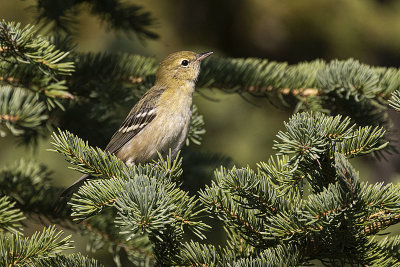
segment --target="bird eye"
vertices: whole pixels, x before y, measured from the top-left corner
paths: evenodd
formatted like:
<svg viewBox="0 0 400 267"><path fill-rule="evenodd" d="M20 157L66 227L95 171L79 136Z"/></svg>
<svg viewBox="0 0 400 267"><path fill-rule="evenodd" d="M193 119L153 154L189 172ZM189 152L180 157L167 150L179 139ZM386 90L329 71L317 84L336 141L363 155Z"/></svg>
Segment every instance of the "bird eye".
<svg viewBox="0 0 400 267"><path fill-rule="evenodd" d="M188 60L182 60L181 65L184 66L188 66L189 62Z"/></svg>

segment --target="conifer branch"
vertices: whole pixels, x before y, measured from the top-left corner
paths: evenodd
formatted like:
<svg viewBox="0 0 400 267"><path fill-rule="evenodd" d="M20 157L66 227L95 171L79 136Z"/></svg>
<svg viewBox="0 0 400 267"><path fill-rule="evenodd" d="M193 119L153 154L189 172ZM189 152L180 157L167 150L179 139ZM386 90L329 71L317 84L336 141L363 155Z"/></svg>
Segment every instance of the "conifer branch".
<svg viewBox="0 0 400 267"><path fill-rule="evenodd" d="M311 195L307 198L293 215L289 213L285 215L280 215L271 223L275 234L281 235L281 238L287 239L288 238L299 239L309 231L318 232L322 232L327 230L334 231L336 220L335 218L339 218L345 214L351 214L353 209L357 208L360 202L361 189L358 175L352 168L347 161L344 156L340 154L335 154L335 162L337 173L339 180L334 184L330 184L320 193ZM335 196L333 199L331 196Z"/></svg>
<svg viewBox="0 0 400 267"><path fill-rule="evenodd" d="M115 156L98 148L93 148L86 142L67 131L63 132L60 129L58 134L53 133L52 137L53 141L52 143L55 149L50 151L56 151L65 155L70 163L74 165L73 169L89 174L94 177L113 178L121 178L128 180L137 175L143 174L157 177L164 176L171 180L176 180L181 174L181 160L178 160L179 157L173 159L169 155L164 161L161 157L159 161L144 165L136 165L132 167L128 167L125 163Z"/></svg>
<svg viewBox="0 0 400 267"><path fill-rule="evenodd" d="M205 238L202 232L209 227L198 220L198 215L204 210L198 207L197 200L193 197L189 197L186 192L179 189L172 183L163 183L156 179L143 176L134 179L126 185L116 202L116 208L118 211L118 216L115 222L123 230L120 232L130 238L140 233L142 234L146 232L150 234L162 233L166 225L177 225L180 227L186 226L197 235L201 238ZM156 236L160 238L159 234Z"/></svg>
<svg viewBox="0 0 400 267"><path fill-rule="evenodd" d="M82 256L82 255L78 253L79 254L72 254L67 256L63 255L56 255L53 257L47 257L36 259L31 259L30 264L24 265L27 266L66 266L64 267L70 266L93 267L102 267L103 265L98 261L97 260Z"/></svg>
<svg viewBox="0 0 400 267"><path fill-rule="evenodd" d="M54 208L56 204L54 200L58 198L62 188L52 187L50 175L52 173L43 165L21 159L13 164L3 167L0 171L0 195L6 195L11 199L17 203L17 207L21 209L25 212L43 215L49 218L54 218Z"/></svg>
<svg viewBox="0 0 400 267"><path fill-rule="evenodd" d="M183 249L179 256L179 263L188 266L201 266L205 267L218 266L227 266L234 261L234 257L229 251L225 251L212 245L207 245L198 243L198 242L191 241L183 244Z"/></svg>
<svg viewBox="0 0 400 267"><path fill-rule="evenodd" d="M297 266L301 264L306 264L307 262L302 259L301 252L295 245L278 245L277 247L273 247L262 251L260 255L247 257L247 258L240 259L235 262L235 266L267 266L271 267L280 265L287 266Z"/></svg>
<svg viewBox="0 0 400 267"><path fill-rule="evenodd" d="M154 23L154 20L151 16L150 12L144 11L143 8L137 5L122 3L118 0L114 0L90 1L86 1L92 5L91 12L97 15L113 29L123 31L127 33L132 32L141 39L148 38L152 39L156 39L158 35L149 29Z"/></svg>
<svg viewBox="0 0 400 267"><path fill-rule="evenodd" d="M378 212L365 219L366 223L365 222L364 232L366 235L370 235L378 233L378 232L383 230L392 225L396 224L400 222L400 214L390 214L390 212Z"/></svg>
<svg viewBox="0 0 400 267"><path fill-rule="evenodd" d="M205 190L200 191L200 200L208 209L207 211L221 220L224 221L227 226L236 228L242 235L245 240L254 246L267 246L273 244L274 240L263 235L262 232L264 231L263 224L264 223L262 219L256 216L257 211L246 209L236 205L232 195L219 187L218 184L213 181L210 187L206 186ZM218 176L216 176L217 180Z"/></svg>
<svg viewBox="0 0 400 267"><path fill-rule="evenodd" d="M112 210L105 210L100 214L83 221L79 225L80 233L85 236L89 236L88 250L92 252L102 249L107 249L112 252L115 259L119 259L119 251L123 250L134 264L139 265L145 262L154 262L154 256L151 248L151 244L147 236L136 236L128 240L123 236L119 234L119 229L115 228L114 221L116 213Z"/></svg>
<svg viewBox="0 0 400 267"><path fill-rule="evenodd" d="M140 176L144 176L152 178L156 178L159 182L176 180L182 172L180 166L182 161L177 159L173 159L169 155L166 160L161 159L153 163L129 167L115 156L96 148L91 147L81 139L68 132L59 131L59 134L53 134L53 144L55 147L55 151L59 152L67 156L70 162L76 166L76 169L94 176L99 176L103 178L112 178L86 182L72 199L73 210L78 210L79 206L79 213L74 213L78 220L84 219L100 211L104 206L113 205L116 200L118 193L128 186L128 182L135 179ZM81 205L86 205L87 209L83 210Z"/></svg>
<svg viewBox="0 0 400 267"><path fill-rule="evenodd" d="M186 145L189 145L190 143L191 142L195 144L200 145L201 143L202 137L206 132L205 127L205 123L202 115L200 114L196 105L193 105L193 107L191 123L187 139L186 140Z"/></svg>
<svg viewBox="0 0 400 267"><path fill-rule="evenodd" d="M143 10L143 8L137 5L124 3L123 1L115 0L104 0L100 1L86 0L74 0L66 2L59 0L43 0L36 3L36 8L39 14L38 18L46 24L53 24L56 30L61 30L68 33L73 32L76 28L77 19L75 18L79 10L83 7L88 7L90 12L97 17L107 25L107 28L122 31L128 34L133 33L141 39L147 38L154 39L159 36L150 29L154 22L154 20L149 12Z"/></svg>
<svg viewBox="0 0 400 267"><path fill-rule="evenodd" d="M376 151L384 149L390 142L381 142L386 132L382 127L375 127L367 126L365 127L359 127L354 133L355 138L343 140L343 142L336 143L335 151L344 154L347 158L352 158L356 156L370 153Z"/></svg>
<svg viewBox="0 0 400 267"><path fill-rule="evenodd" d="M72 163L80 167L86 172L111 179L101 179L85 182L73 196L70 202L73 212L74 220L81 221L93 216L108 206L114 206L118 211L118 215L115 220L115 224L121 228L121 234L128 240L140 235L147 234L160 254L155 251L156 261L164 264L171 261L174 253L165 251L166 243L172 242L169 246L177 249L183 227L186 227L199 237L204 238L203 232L210 227L197 219L204 209L198 206L198 201L193 197L189 197L187 193L178 188L174 182L182 172L180 168L181 159L172 159L170 154L165 161L162 157L158 162L151 163L144 166L139 165L132 167L127 166L115 156L98 149L94 149L78 138L68 132L59 131L59 134L53 134L54 145L57 151L67 156Z"/></svg>
<svg viewBox="0 0 400 267"><path fill-rule="evenodd" d="M68 75L74 70L74 64L71 62L62 62L68 55L70 53L56 50L54 46L47 40L42 37L37 35L36 29L34 26L28 25L21 29L19 23L6 23L4 20L0 22L0 46L2 49L0 56L3 60L10 60L11 58L21 63L34 65L45 74L55 78L55 74Z"/></svg>
<svg viewBox="0 0 400 267"><path fill-rule="evenodd" d="M158 160L153 160L153 162L149 164L150 167L155 169L159 171L167 177L169 181L173 181L178 182L183 172L182 167L182 157L180 156L180 152L179 150L175 157L176 158L172 158L172 153L171 149L169 149L169 153L166 157L165 160L162 155L158 151Z"/></svg>
<svg viewBox="0 0 400 267"><path fill-rule="evenodd" d="M287 155L281 155L283 156L270 157L268 162L261 162L256 165L259 169L270 182L276 188L284 195L286 194L293 195L300 195L300 187L302 183L306 178L306 175L301 172L296 170L296 166L291 166L289 163L290 157Z"/></svg>
<svg viewBox="0 0 400 267"><path fill-rule="evenodd" d="M397 266L400 260L400 236L397 235L392 237L387 237L377 243L376 241L370 242L375 245L374 252L370 257L373 261L373 264L377 266Z"/></svg>
<svg viewBox="0 0 400 267"><path fill-rule="evenodd" d="M109 101L114 99L114 93L119 92L125 92L124 96L128 96L130 91L137 88L140 92L136 94L138 97L145 92L144 88L148 89L153 85L156 66L154 58L150 58L139 55L135 55L123 53L117 53L113 54L107 53L77 53L73 55L76 65L76 69L73 76L69 78L70 88L77 94L90 97L89 96L95 87L97 92L102 92L97 96L108 98Z"/></svg>
<svg viewBox="0 0 400 267"><path fill-rule="evenodd" d="M248 245L245 252L235 251L241 264L267 264L259 252L253 260L251 252L255 249L269 249L273 246L280 245L295 244L302 248L299 259L323 259L327 254L331 261L337 263L372 262L363 258L368 241L367 236L378 232L400 221L399 208L400 199L397 186L369 185L360 182L359 176L346 159L352 156L338 153L337 144L341 144L345 147L359 146L365 148L367 153L372 153L371 147L382 149L380 145L384 132L381 128L361 127L357 129L350 123L350 119L339 116L331 117L321 114L301 114L295 115L286 125L288 131L278 133L282 143L275 143L281 152L283 147L300 154L305 152L297 144L303 144L305 139L310 141L311 147L321 143L321 148L316 151L321 161L323 172L332 177L328 181L323 180L321 168L311 160L292 160L297 156L290 153L276 157L276 162L272 157L268 163L260 163L258 172L245 169L222 170L217 172L211 186L201 192L201 200L211 213L224 222L230 238L230 246L237 247L240 243L239 239L244 239ZM301 200L302 193L296 190L288 190L295 180L305 176L308 182L319 186L314 188L306 199ZM318 244L329 242L331 248L340 248L343 235L348 239L347 248L334 256ZM200 260L206 257L197 249L192 248L190 253ZM256 224L258 218L264 222ZM217 252L207 251L204 255ZM359 259L351 255L360 255Z"/></svg>
<svg viewBox="0 0 400 267"><path fill-rule="evenodd" d="M52 135L53 142L52 145L56 148L50 151L55 151L65 155L70 163L75 166L72 168L81 172L89 174L94 177L101 176L111 178L121 177L127 180L129 179L128 167L120 160L115 155L105 152L98 148L90 147L87 142L86 142L67 131L63 132L59 129L58 134L54 133Z"/></svg>
<svg viewBox="0 0 400 267"><path fill-rule="evenodd" d="M361 125L380 125L387 122L386 113L387 109L385 105L393 92L400 87L400 70L393 68L372 67L351 59L342 61L336 60L325 62L320 60L292 65L286 63L270 62L266 59L246 58L224 58L212 57L204 62L198 83L200 87L217 88L233 93L248 93L255 96L266 96L276 104L280 103L284 106L294 108L295 111L318 111L333 114L345 114L350 116L353 120Z"/></svg>
<svg viewBox="0 0 400 267"><path fill-rule="evenodd" d="M256 175L253 171L248 168L244 169L238 169L234 168L229 171L221 168L221 172L216 172L216 174L222 178L218 178L221 182L220 187L225 190L230 192L234 196L238 196L238 203L245 208L250 209L256 209L260 212L257 216L265 216L266 214L275 215L281 210L283 206L279 197L279 192L273 189L265 178L260 175Z"/></svg>
<svg viewBox="0 0 400 267"><path fill-rule="evenodd" d="M397 91L394 91L390 100L389 101L389 105L394 109L397 111L400 111L400 90L395 90Z"/></svg>
<svg viewBox="0 0 400 267"><path fill-rule="evenodd" d="M387 146L388 142L381 141L385 133L383 127L370 127L372 126L360 127L354 131L355 125L350 125L350 119L347 117L342 120L340 115L332 117L319 113L315 114L311 113L299 113L292 116L288 123L285 122L286 132L280 131L276 136L281 140L275 141L274 148L278 151L278 155L291 155L291 161L302 162L308 161L313 162L321 158L323 153L327 150L330 155L332 155L336 152L342 153L349 158L359 155L381 150ZM333 160L333 156L329 157Z"/></svg>
<svg viewBox="0 0 400 267"><path fill-rule="evenodd" d="M399 191L399 187L391 184L385 185L381 183L370 185L366 183L361 185L361 190L363 205L366 209L366 216L360 220L365 225L364 232L366 235L370 235L375 234L400 221L400 197L398 193Z"/></svg>
<svg viewBox="0 0 400 267"><path fill-rule="evenodd" d="M388 97L396 89L400 82L398 78L400 73L397 69L373 67L363 64L353 59L343 61L335 60L328 62L320 60L294 65L289 65L286 63L270 62L266 59L250 58L224 58L213 57L204 62L199 82L202 86L228 89L232 91L238 90L248 92L257 95L262 95L276 93L287 95L303 97L312 97L326 95L332 92L339 96L358 95L360 100L364 97Z"/></svg>
<svg viewBox="0 0 400 267"><path fill-rule="evenodd" d="M245 258L254 255L255 249L255 248L244 239L241 236L234 228L229 228L224 226L224 229L227 235L227 244L225 248L225 250L232 254L232 255L236 255L236 258Z"/></svg>
<svg viewBox="0 0 400 267"><path fill-rule="evenodd" d="M350 124L350 117L343 118L340 115L333 117L320 113L297 113L291 117L288 123L285 123L286 131L281 131L277 133L278 140L275 140L274 149L278 150L277 156L280 157L287 155L285 167L280 166L271 161L267 164L261 164L261 169L268 174L272 174L273 179L271 181L275 184L279 179L279 187L288 192L301 192L301 184L308 178L314 191L320 191L329 184L335 181L334 176L335 170L333 166L335 152L341 152L349 158L355 156L381 150L387 146L389 142L384 142L383 138L385 131L380 127L370 127L372 126L360 127L355 131L355 124Z"/></svg>
<svg viewBox="0 0 400 267"><path fill-rule="evenodd" d="M44 228L42 232L36 232L29 238L27 237L23 238L18 234L12 234L0 235L0 247L2 248L0 251L0 264L3 266L10 266L28 264L32 264L34 260L38 260L44 258L55 257L57 253L73 247L70 240L71 235L62 239L63 231L58 231L58 233L53 225L47 228Z"/></svg>
<svg viewBox="0 0 400 267"><path fill-rule="evenodd" d="M70 98L74 97L67 91L65 76L70 75L74 70L74 62L66 61L69 53L58 50L55 47L50 41L37 34L38 27L28 25L22 28L19 23L8 23L3 20L0 23L0 85L20 90L25 89L35 93L36 101L40 100L47 103L47 108L51 109L57 106L64 108L58 98ZM13 112L18 112L14 109ZM40 116L40 113L35 115Z"/></svg>
<svg viewBox="0 0 400 267"><path fill-rule="evenodd" d="M48 104L48 108L51 109L57 105L62 108L62 105L56 99L72 99L75 97L68 92L68 88L66 85L66 80L53 80L49 77L43 74L39 69L32 65L24 64L14 64L4 61L0 63L0 84L14 88L21 88L43 96Z"/></svg>
<svg viewBox="0 0 400 267"><path fill-rule="evenodd" d="M337 142L348 138L351 136L354 125L350 126L350 119L346 118L342 121L342 116L331 117L321 113L314 114L312 113L297 113L292 116L288 123L285 123L286 132L281 131L276 135L281 141L275 141L274 148L279 151L277 155L295 154L296 160L302 160L303 158L307 158L312 161L322 153L326 148L330 146L332 142Z"/></svg>
<svg viewBox="0 0 400 267"><path fill-rule="evenodd" d="M287 246L283 245L279 245L276 247L272 247L262 251L257 256L253 255L241 258L235 255L229 250L225 248L216 247L211 245L206 245L191 241L190 243L185 243L180 258L184 265L195 266L272 266L277 266L281 265L286 266L295 266L301 263L307 263L301 260L300 251L296 246L290 245Z"/></svg>
<svg viewBox="0 0 400 267"><path fill-rule="evenodd" d="M88 218L100 212L104 208L108 206L113 206L119 193L123 189L127 182L121 179L108 179L106 180L96 180L87 182L82 186L80 187L78 192L74 194L69 204L70 204L73 211L71 215L73 216L75 220L79 222Z"/></svg>
<svg viewBox="0 0 400 267"><path fill-rule="evenodd" d="M153 249L156 261L155 264L157 266L171 266L176 260L180 251L182 246L183 236L183 229L172 225L166 225L162 232L154 232L148 235L153 244Z"/></svg>
<svg viewBox="0 0 400 267"><path fill-rule="evenodd" d="M4 233L5 232L9 232L13 234L20 234L22 229L22 224L21 226L20 221L24 220L25 218L20 210L15 208L14 207L16 203L15 202L11 202L7 196L4 196L0 198L0 231L3 235Z"/></svg>
<svg viewBox="0 0 400 267"><path fill-rule="evenodd" d="M90 247L98 249L103 246L107 246L111 248L116 246L125 250L134 262L143 262L145 258L153 258L149 248L145 248L150 246L149 242L139 238L135 238L129 241L122 238L114 228L113 222L114 218L109 216L105 216L104 211L101 218L93 217L87 221L83 222L78 226L70 223L69 216L67 218L67 209L58 214L54 214L54 208L57 203L54 199L58 199L62 190L61 188L54 188L50 183L50 173L45 167L33 162L26 162L22 160L12 165L4 167L0 172L0 189L1 195L9 195L17 204L22 210L32 216L38 214L39 216L33 216L35 220L39 219L43 224L42 217L49 219L50 222L56 222L67 228L71 229L90 236ZM12 219L11 215L5 219ZM46 220L45 224L49 224ZM0 198L5 199L6 197Z"/></svg>
<svg viewBox="0 0 400 267"><path fill-rule="evenodd" d="M149 248L145 248L149 246L145 236L141 237L136 237L127 241L119 235L114 235L114 233L108 233L106 229L102 229L99 226L99 222L96 222L101 218L95 218L83 221L79 224L84 228L83 233L87 233L93 235L97 235L92 242L101 241L103 244L106 240L110 246L117 246L123 248L128 253L132 252L136 252L149 258L153 258L155 256L151 252ZM136 240L138 244L134 244ZM100 220L104 220L104 216L102 219Z"/></svg>
<svg viewBox="0 0 400 267"><path fill-rule="evenodd" d="M21 89L13 89L8 86L4 87L0 85L0 121L1 125L6 127L13 135L19 136L24 135L27 139L30 135L37 136L48 119L48 114L46 111L46 106L43 102L39 101L34 94L25 91Z"/></svg>

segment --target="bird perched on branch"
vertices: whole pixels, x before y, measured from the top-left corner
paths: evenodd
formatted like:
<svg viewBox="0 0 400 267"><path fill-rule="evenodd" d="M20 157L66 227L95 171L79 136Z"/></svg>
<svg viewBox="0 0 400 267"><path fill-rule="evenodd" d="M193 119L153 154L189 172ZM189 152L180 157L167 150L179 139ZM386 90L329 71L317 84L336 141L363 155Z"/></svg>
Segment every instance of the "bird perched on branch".
<svg viewBox="0 0 400 267"><path fill-rule="evenodd" d="M189 51L182 51L171 54L164 59L160 64L156 74L156 80L154 86L148 91L144 95L131 110L126 118L119 128L112 137L105 150L115 155L128 165L132 165L136 163L146 163L156 158L159 151L163 156L171 149L173 157L175 156L185 141L189 130L192 113L192 96L195 89L195 83L200 71L200 65L203 60L213 53L209 52L199 54ZM68 196L90 175L84 175L62 193L64 197Z"/></svg>

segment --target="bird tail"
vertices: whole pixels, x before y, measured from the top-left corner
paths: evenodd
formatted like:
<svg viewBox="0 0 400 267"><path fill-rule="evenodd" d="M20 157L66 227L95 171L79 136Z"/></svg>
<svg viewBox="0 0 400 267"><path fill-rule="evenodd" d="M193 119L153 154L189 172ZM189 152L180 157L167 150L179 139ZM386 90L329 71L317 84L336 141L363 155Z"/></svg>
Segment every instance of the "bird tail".
<svg viewBox="0 0 400 267"><path fill-rule="evenodd" d="M86 174L82 176L69 187L62 192L60 196L60 199L58 200L54 210L56 215L64 214L68 209L67 204L74 192L83 184L86 179L90 177L91 176Z"/></svg>
<svg viewBox="0 0 400 267"><path fill-rule="evenodd" d="M62 192L61 197L65 198L69 198L76 190L78 188L83 184L84 180L90 177L90 175L86 174L83 175L69 187Z"/></svg>

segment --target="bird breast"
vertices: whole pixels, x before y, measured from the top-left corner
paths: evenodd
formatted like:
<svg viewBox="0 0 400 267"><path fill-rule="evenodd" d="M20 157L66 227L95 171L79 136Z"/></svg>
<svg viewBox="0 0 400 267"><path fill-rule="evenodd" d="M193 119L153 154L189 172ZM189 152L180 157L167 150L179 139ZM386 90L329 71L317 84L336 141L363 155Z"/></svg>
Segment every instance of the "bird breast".
<svg viewBox="0 0 400 267"><path fill-rule="evenodd" d="M118 152L118 156L129 165L136 163L143 163L148 162L158 157L157 151L161 153L164 157L169 153L169 149L171 149L172 155L174 157L185 142L189 130L192 111L192 100L190 95L190 99L185 99L181 96L172 101L167 105L159 106L156 110L156 118L133 138Z"/></svg>

